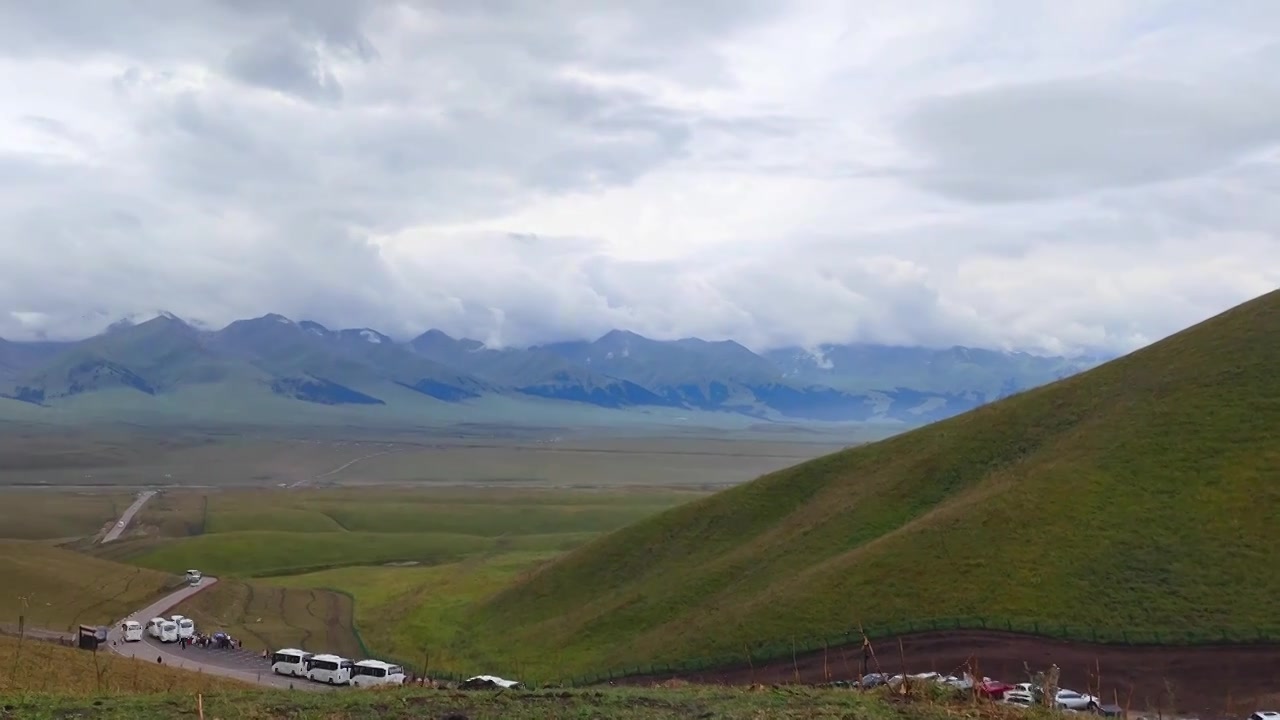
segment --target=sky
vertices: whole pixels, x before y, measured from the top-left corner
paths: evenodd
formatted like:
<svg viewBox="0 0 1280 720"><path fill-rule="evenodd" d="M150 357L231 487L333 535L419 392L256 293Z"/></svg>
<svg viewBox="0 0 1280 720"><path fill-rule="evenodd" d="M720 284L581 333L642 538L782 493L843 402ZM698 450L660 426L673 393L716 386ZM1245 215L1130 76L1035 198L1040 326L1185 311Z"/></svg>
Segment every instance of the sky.
<svg viewBox="0 0 1280 720"><path fill-rule="evenodd" d="M434 328L499 346L593 337L617 327L657 338L735 339L754 349L853 342L1004 348L1051 354L1127 352L1280 286L1280 4L1270 0L1197 1L873 0L635 0L612 3L577 1L171 0L0 2L0 337L67 339L93 334L119 318L165 311L213 326L274 312L335 327L372 327L400 339Z"/></svg>

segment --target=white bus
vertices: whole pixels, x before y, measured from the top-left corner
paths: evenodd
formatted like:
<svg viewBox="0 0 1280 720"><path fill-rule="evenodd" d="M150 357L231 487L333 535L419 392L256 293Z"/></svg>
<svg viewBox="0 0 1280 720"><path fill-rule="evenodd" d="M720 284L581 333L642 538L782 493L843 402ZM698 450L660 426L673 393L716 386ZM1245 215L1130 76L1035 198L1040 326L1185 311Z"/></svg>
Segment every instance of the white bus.
<svg viewBox="0 0 1280 720"><path fill-rule="evenodd" d="M161 617L155 617L148 621L146 628L146 632L153 637L160 640L162 633L162 625L167 621Z"/></svg>
<svg viewBox="0 0 1280 720"><path fill-rule="evenodd" d="M350 682L353 665L352 660L329 654L314 655L306 660L307 676L311 681L336 685L346 685Z"/></svg>
<svg viewBox="0 0 1280 720"><path fill-rule="evenodd" d="M128 620L123 622L121 627L123 635L124 642L137 642L143 640L143 626L135 620Z"/></svg>
<svg viewBox="0 0 1280 720"><path fill-rule="evenodd" d="M396 685L403 684L406 679L403 667L375 660L362 660L354 664L351 675L351 685L358 687L371 687L377 685Z"/></svg>
<svg viewBox="0 0 1280 720"><path fill-rule="evenodd" d="M160 634L159 638L162 643L176 642L179 640L178 625L172 621L166 620L160 624Z"/></svg>
<svg viewBox="0 0 1280 720"><path fill-rule="evenodd" d="M313 657L313 653L298 649L286 648L273 652L271 670L277 674L303 678L307 673L306 661Z"/></svg>

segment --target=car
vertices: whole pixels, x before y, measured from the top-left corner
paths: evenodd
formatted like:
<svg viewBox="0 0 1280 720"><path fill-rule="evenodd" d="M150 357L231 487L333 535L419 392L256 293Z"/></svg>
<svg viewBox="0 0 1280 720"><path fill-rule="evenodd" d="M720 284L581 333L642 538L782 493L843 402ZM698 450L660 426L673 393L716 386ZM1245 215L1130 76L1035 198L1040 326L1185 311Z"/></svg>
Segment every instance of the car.
<svg viewBox="0 0 1280 720"><path fill-rule="evenodd" d="M1257 711L1248 716L1248 720L1280 720L1280 711Z"/></svg>
<svg viewBox="0 0 1280 720"><path fill-rule="evenodd" d="M1013 685L996 680L985 678L978 686L978 692L984 696L996 700L1002 699L1006 692L1016 689Z"/></svg>
<svg viewBox="0 0 1280 720"><path fill-rule="evenodd" d="M1093 708L1100 704L1100 700L1096 697L1067 689L1062 689L1057 692L1055 700L1058 707L1062 709L1075 710L1088 710Z"/></svg>
<svg viewBox="0 0 1280 720"><path fill-rule="evenodd" d="M1005 692L1000 702L1007 704L1029 707L1037 704L1033 693L1018 689L1014 689Z"/></svg>

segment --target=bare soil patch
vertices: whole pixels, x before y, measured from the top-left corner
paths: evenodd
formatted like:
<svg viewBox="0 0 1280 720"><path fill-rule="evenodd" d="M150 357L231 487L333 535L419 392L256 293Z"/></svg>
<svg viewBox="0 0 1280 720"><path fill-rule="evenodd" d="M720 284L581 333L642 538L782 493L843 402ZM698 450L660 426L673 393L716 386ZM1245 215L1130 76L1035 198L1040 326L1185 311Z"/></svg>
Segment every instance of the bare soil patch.
<svg viewBox="0 0 1280 720"><path fill-rule="evenodd" d="M1101 687L1100 698L1140 711L1160 709L1205 715L1249 713L1280 693L1280 647L1268 645L1201 646L1127 646L1075 643L1005 632L967 631L916 634L873 641L872 649L884 673L950 672L973 662L978 674L1013 682L1027 681L1025 666L1040 671L1055 662L1061 669L1061 685L1084 692ZM699 683L742 685L798 682L813 683L856 677L862 672L864 652L860 644L806 654L753 667L747 665L679 675L681 679ZM649 684L670 679L672 674L614 681L620 684ZM876 672L875 660L867 660L868 672Z"/></svg>

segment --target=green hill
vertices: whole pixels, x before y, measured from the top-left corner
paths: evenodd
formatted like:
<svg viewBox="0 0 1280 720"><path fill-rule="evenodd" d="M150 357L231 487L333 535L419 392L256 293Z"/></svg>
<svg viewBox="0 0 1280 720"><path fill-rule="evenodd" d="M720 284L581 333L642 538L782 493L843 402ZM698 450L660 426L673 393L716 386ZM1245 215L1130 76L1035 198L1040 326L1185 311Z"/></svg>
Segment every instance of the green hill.
<svg viewBox="0 0 1280 720"><path fill-rule="evenodd" d="M489 651L499 647L529 675L549 676L737 654L760 644L838 636L860 622L871 630L922 619L968 617L990 622L1095 629L1101 637L1152 629L1190 641L1280 627L1280 543L1276 542L1275 518L1280 517L1280 292L1275 292L1093 370L885 441L816 459L656 516L590 543L486 602L472 616L472 643Z"/></svg>

